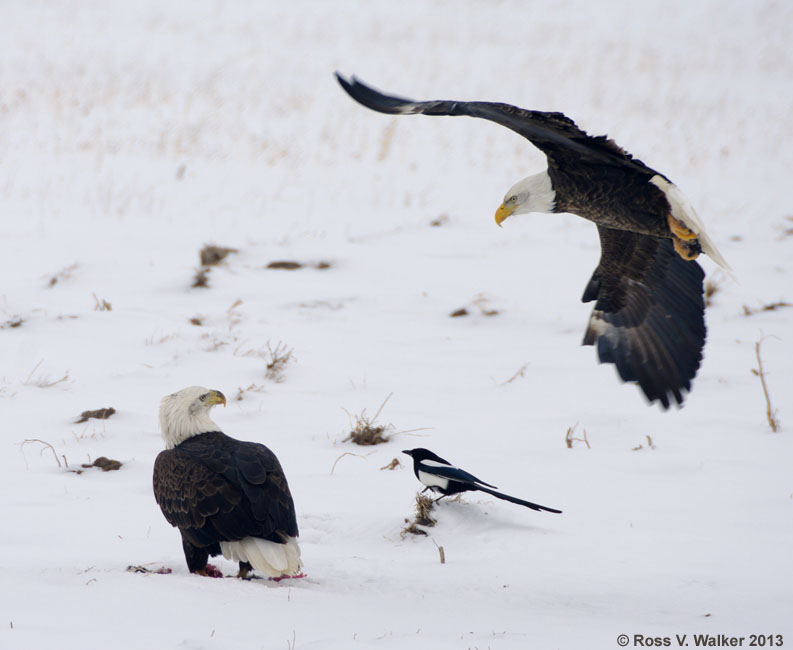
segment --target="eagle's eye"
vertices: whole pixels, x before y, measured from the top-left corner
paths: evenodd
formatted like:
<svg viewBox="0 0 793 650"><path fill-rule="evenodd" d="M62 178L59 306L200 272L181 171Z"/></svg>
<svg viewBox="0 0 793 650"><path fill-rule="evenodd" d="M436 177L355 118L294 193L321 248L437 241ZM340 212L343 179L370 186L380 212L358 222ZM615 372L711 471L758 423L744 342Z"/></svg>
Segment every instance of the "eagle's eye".
<svg viewBox="0 0 793 650"><path fill-rule="evenodd" d="M509 197L508 202L509 203L513 204L517 202L517 195L511 195L513 196Z"/></svg>
<svg viewBox="0 0 793 650"><path fill-rule="evenodd" d="M204 394L199 397L200 401L204 402L206 400L207 394Z"/></svg>

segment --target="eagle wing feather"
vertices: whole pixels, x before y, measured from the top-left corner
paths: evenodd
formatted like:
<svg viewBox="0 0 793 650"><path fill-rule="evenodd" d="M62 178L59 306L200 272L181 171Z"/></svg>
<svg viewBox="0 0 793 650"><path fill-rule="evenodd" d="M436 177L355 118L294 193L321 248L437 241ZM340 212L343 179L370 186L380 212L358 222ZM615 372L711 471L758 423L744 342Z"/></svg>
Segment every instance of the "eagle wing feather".
<svg viewBox="0 0 793 650"><path fill-rule="evenodd" d="M683 401L682 391L688 391L701 362L706 332L704 319L703 284L704 273L696 262L683 260L674 250L672 241L598 226L602 249L600 261L584 293L583 302L596 301L583 341L584 345L596 345L600 363L614 363L623 381L637 381L650 402L659 400L665 409L670 406L670 395L680 405Z"/></svg>

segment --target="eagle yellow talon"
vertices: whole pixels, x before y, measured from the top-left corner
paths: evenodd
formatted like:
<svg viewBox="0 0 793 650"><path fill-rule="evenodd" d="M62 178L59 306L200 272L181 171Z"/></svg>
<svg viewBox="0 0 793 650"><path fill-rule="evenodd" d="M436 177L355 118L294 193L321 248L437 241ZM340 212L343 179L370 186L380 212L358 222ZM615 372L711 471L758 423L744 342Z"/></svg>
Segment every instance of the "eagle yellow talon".
<svg viewBox="0 0 793 650"><path fill-rule="evenodd" d="M689 260L695 260L699 255L699 248L696 242L685 241L676 237L673 238L673 243L675 250L682 259Z"/></svg>
<svg viewBox="0 0 793 650"><path fill-rule="evenodd" d="M684 240L691 240L697 238L697 234L690 229L681 221L669 214L667 217L669 227L673 235L678 238Z"/></svg>

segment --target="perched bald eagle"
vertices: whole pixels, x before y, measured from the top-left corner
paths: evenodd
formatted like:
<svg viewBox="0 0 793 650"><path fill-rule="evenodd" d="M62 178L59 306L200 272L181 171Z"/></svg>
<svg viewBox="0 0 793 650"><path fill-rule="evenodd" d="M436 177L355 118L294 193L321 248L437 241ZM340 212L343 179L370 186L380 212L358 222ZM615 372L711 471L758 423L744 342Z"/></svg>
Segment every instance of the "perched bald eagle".
<svg viewBox="0 0 793 650"><path fill-rule="evenodd" d="M703 224L683 194L668 178L645 165L605 136L590 136L562 113L532 111L501 103L445 101L418 102L382 94L353 78L349 81L336 73L339 83L352 98L372 110L389 114L463 115L491 120L524 136L544 153L548 161L548 169L519 181L508 191L494 218L499 226L511 215L533 212L572 212L597 224L601 244L601 259L583 293L582 302L596 301L582 344L596 345L600 362L614 363L622 380L637 382L650 402L658 401L667 409L672 398L681 405L701 362L706 333L704 320L703 271L694 260L702 251L728 271L729 267L703 228Z"/></svg>
<svg viewBox="0 0 793 650"><path fill-rule="evenodd" d="M298 574L301 564L295 508L285 475L277 458L267 447L259 443L239 441L224 434L208 415L213 406L227 403L222 392L199 387L189 387L163 398L160 407L160 425L166 449L157 456L154 464L153 485L155 498L168 522L180 530L187 565L190 572L207 575L207 557L221 555L239 563L239 577L246 578L249 571L255 569L271 577L292 576Z"/></svg>

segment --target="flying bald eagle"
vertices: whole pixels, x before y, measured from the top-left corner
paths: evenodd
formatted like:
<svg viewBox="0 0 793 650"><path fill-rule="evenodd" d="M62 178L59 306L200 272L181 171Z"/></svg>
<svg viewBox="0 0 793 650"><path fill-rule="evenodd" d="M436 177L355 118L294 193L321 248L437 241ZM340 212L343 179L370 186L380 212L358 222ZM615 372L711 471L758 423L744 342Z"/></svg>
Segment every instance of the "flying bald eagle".
<svg viewBox="0 0 793 650"><path fill-rule="evenodd" d="M650 402L659 401L666 410L672 398L681 405L701 362L706 333L704 320L703 271L695 259L702 251L729 272L729 267L705 231L701 221L680 190L668 178L645 165L605 136L590 136L562 113L532 111L501 103L446 101L417 102L383 94L353 78L349 81L336 72L339 83L352 98L372 110L389 114L463 115L491 120L524 136L547 156L548 169L523 179L510 188L494 217L498 225L512 215L533 212L570 212L596 223L601 243L601 259L583 293L582 302L595 301L582 344L596 345L600 363L614 363L622 381L637 382Z"/></svg>
<svg viewBox="0 0 793 650"><path fill-rule="evenodd" d="M271 577L296 576L301 565L295 508L285 475L277 458L267 447L259 443L239 441L224 434L209 416L210 408L227 402L222 392L201 387L189 387L163 398L160 407L160 425L166 449L158 454L154 464L153 485L155 498L168 522L180 530L185 558L190 572L207 575L207 557L221 555L239 563L239 577L246 578L249 571L255 569Z"/></svg>

